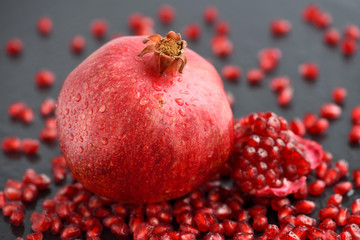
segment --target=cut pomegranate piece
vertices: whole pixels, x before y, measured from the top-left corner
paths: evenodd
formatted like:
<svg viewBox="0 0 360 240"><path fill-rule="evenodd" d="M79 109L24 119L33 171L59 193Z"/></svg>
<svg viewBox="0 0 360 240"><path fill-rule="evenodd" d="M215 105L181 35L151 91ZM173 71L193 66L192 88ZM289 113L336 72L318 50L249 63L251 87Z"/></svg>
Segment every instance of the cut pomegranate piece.
<svg viewBox="0 0 360 240"><path fill-rule="evenodd" d="M260 196L285 196L289 194L294 193L305 186L306 175L308 174L319 165L322 159L322 149L320 145L314 142L295 136L289 129L286 120L269 111L262 113L254 113L237 121L235 128L235 140L232 159L233 170L232 177L243 191Z"/></svg>

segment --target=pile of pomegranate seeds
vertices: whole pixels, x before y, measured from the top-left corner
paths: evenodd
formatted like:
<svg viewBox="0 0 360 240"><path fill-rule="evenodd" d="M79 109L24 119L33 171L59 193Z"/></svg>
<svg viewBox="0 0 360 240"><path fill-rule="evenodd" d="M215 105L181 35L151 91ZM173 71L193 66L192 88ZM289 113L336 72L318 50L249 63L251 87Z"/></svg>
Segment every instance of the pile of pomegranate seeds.
<svg viewBox="0 0 360 240"><path fill-rule="evenodd" d="M334 103L325 103L320 107L319 116L313 113L306 113L302 119L295 118L288 124L283 118L269 112L249 115L237 122L235 150L230 160L213 179L188 195L171 201L137 206L111 202L89 192L75 180L69 185L64 183L69 173L64 157L60 155L51 159L51 169L54 182L63 186L54 196L41 201L42 211L30 213L31 233L23 238L27 240L46 239L50 234L57 235L62 239L102 239L104 232L110 233L119 239L179 240L272 239L280 240L317 239L360 239L360 198L355 198L349 205L345 203L360 184L360 168L350 172L347 160L339 160L333 163L332 153L324 151L321 160L314 167L306 158L306 150L295 135L302 137L308 133L313 135L326 134L330 124L328 120L340 118L347 95L346 88L333 88L331 96ZM37 201L40 192L50 187L50 178L29 168L21 181L9 179L0 193L0 209L12 226L21 226L25 219L25 211L31 211L26 203ZM347 24L341 34L336 28L329 28L332 23L332 15L316 5L310 4L302 12L303 19L320 29L324 29L323 42L331 46L339 46L344 55L350 56L356 53L360 32L356 24ZM210 42L210 48L214 55L222 58L230 56L234 52L229 23L225 20L218 21L219 11L214 5L204 8L203 20L213 27L214 35ZM276 70L282 57L280 48L263 48L258 55L258 68L247 70L246 78L250 84L258 84L265 81L269 74ZM45 142L55 142L57 137L56 124L53 115L55 101L49 97L43 101L40 107L40 114L46 119L39 139ZM34 138L5 137L1 143L2 150L7 153L37 154L40 143ZM287 106L293 100L294 86L288 77L280 75L269 80L270 87L277 95L277 101L280 106ZM134 12L128 19L129 28L137 35L148 35L153 33L154 23L152 18ZM34 111L23 102L15 102L9 106L8 113L12 118L25 123L34 122ZM352 126L347 139L353 143L360 144L360 106L354 106L351 113ZM300 184L282 196L263 197L258 191L265 188L281 188L290 183L306 178L307 183ZM291 29L291 22L277 18L270 23L271 35L284 37ZM55 76L52 72L44 70L36 73L35 82L40 89L54 85ZM300 75L305 79L314 80L318 78L319 70L317 63L304 63L299 68ZM229 63L222 70L223 77L230 81L239 81L243 71L238 65ZM94 20L90 26L91 34L97 38L104 38L108 31L108 23L104 20ZM165 24L171 24L175 18L175 8L165 5L158 9L158 20ZM21 39L14 38L8 41L5 48L7 55L18 56L24 51ZM202 28L200 22L185 26L183 33L188 40L200 39ZM51 17L41 17L37 23L37 31L45 36L52 32L53 24ZM87 39L77 34L70 42L70 50L76 54L83 53ZM326 206L316 206L316 198L325 198ZM227 96L231 106L235 101L234 96L228 91ZM324 191L333 194L325 197Z"/></svg>

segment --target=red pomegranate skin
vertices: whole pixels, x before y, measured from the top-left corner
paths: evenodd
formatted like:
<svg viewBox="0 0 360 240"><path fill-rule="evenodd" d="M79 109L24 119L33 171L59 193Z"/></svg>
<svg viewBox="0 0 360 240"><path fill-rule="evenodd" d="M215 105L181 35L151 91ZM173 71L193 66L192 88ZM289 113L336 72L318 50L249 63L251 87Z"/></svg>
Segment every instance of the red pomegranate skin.
<svg viewBox="0 0 360 240"><path fill-rule="evenodd" d="M163 201L181 196L195 189L215 175L221 166L227 161L233 141L233 115L227 100L220 76L211 64L192 50L186 49L187 63L182 74L159 74L156 59L150 54L141 57L137 56L145 46L142 42L143 37L120 37L106 44L92 54L70 73L64 83L58 98L56 113L59 142L67 163L75 178L89 190L97 194L113 200L129 203L143 203Z"/></svg>

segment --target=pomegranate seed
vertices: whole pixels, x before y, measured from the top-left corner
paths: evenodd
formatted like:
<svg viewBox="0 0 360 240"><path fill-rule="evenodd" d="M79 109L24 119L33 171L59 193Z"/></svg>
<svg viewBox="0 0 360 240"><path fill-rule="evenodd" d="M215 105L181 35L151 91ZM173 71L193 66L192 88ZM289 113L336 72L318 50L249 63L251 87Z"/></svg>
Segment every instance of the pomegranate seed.
<svg viewBox="0 0 360 240"><path fill-rule="evenodd" d="M79 54L83 52L85 47L86 47L86 39L81 35L77 35L73 37L70 42L70 47L71 51L75 54Z"/></svg>
<svg viewBox="0 0 360 240"><path fill-rule="evenodd" d="M296 225L297 226L301 226L312 227L316 226L316 221L315 219L305 215L301 214L297 216L295 221Z"/></svg>
<svg viewBox="0 0 360 240"><path fill-rule="evenodd" d="M140 223L136 228L134 234L133 239L136 240L148 239L153 229L153 226L150 225L145 223Z"/></svg>
<svg viewBox="0 0 360 240"><path fill-rule="evenodd" d="M358 168L353 171L353 176L355 187L360 187L360 168Z"/></svg>
<svg viewBox="0 0 360 240"><path fill-rule="evenodd" d="M25 218L25 215L23 211L21 210L17 210L13 211L10 217L10 221L12 225L17 226L21 225L23 222Z"/></svg>
<svg viewBox="0 0 360 240"><path fill-rule="evenodd" d="M327 151L323 151L322 161L328 164L331 163L333 159L333 155L329 152Z"/></svg>
<svg viewBox="0 0 360 240"><path fill-rule="evenodd" d="M249 84L254 85L258 84L262 82L264 78L264 75L262 71L258 69L250 69L247 73L247 79Z"/></svg>
<svg viewBox="0 0 360 240"><path fill-rule="evenodd" d="M87 238L92 237L100 237L101 234L103 229L103 226L99 223L100 224L95 224L90 227L87 231L86 236Z"/></svg>
<svg viewBox="0 0 360 240"><path fill-rule="evenodd" d="M22 142L22 149L24 153L28 155L32 155L37 154L39 147L39 141L35 139L23 139Z"/></svg>
<svg viewBox="0 0 360 240"><path fill-rule="evenodd" d="M321 209L320 210L318 214L319 219L322 221L327 218L333 219L337 216L339 211L338 207L331 205L329 205Z"/></svg>
<svg viewBox="0 0 360 240"><path fill-rule="evenodd" d="M37 176L37 173L32 169L30 168L26 170L23 177L22 181L24 185L29 184L34 184L35 180Z"/></svg>
<svg viewBox="0 0 360 240"><path fill-rule="evenodd" d="M107 21L99 19L92 21L92 22L90 26L90 31L91 33L94 37L99 39L104 38L108 30L108 25Z"/></svg>
<svg viewBox="0 0 360 240"><path fill-rule="evenodd" d="M283 219L295 213L295 208L293 206L289 205L287 206L285 206L280 209L279 209L278 213L278 217L279 221L283 221Z"/></svg>
<svg viewBox="0 0 360 240"><path fill-rule="evenodd" d="M277 103L281 106L284 106L282 107L289 105L293 97L293 89L290 87L289 87L285 89L280 92L277 99Z"/></svg>
<svg viewBox="0 0 360 240"><path fill-rule="evenodd" d="M42 232L36 232L38 233L33 233L26 236L25 240L41 240L43 239L43 235Z"/></svg>
<svg viewBox="0 0 360 240"><path fill-rule="evenodd" d="M235 234L233 238L233 240L253 240L254 238L254 234L250 233L239 232Z"/></svg>
<svg viewBox="0 0 360 240"><path fill-rule="evenodd" d="M311 240L321 239L325 239L325 236L326 234L324 230L314 227L311 227L307 235L307 237Z"/></svg>
<svg viewBox="0 0 360 240"><path fill-rule="evenodd" d="M42 191L48 188L51 182L50 178L47 175L43 174L39 174L34 180L34 184L35 184L38 190Z"/></svg>
<svg viewBox="0 0 360 240"><path fill-rule="evenodd" d="M55 109L55 100L51 98L47 98L49 99L45 99L41 104L40 109L40 114L44 117L46 117L53 113Z"/></svg>
<svg viewBox="0 0 360 240"><path fill-rule="evenodd" d="M222 223L223 228L225 236L226 236L230 237L234 235L236 230L237 224L237 222L230 220L224 220Z"/></svg>
<svg viewBox="0 0 360 240"><path fill-rule="evenodd" d="M342 195L336 193L332 195L328 198L327 205L329 205L340 206L342 202L343 198Z"/></svg>
<svg viewBox="0 0 360 240"><path fill-rule="evenodd" d="M51 143L51 142L55 142L57 138L57 132L56 128L54 128L44 127L41 131L39 137L41 141Z"/></svg>
<svg viewBox="0 0 360 240"><path fill-rule="evenodd" d="M339 181L340 177L340 171L336 168L331 168L333 169L329 169L326 174L324 180L327 186L333 185L335 183Z"/></svg>
<svg viewBox="0 0 360 240"><path fill-rule="evenodd" d="M274 211L278 211L283 208L283 207L291 205L290 204L290 200L288 198L284 197L282 198L273 198L271 201L271 206Z"/></svg>
<svg viewBox="0 0 360 240"><path fill-rule="evenodd" d="M313 22L316 16L320 10L317 5L313 4L309 4L303 9L302 16L303 20L307 22Z"/></svg>
<svg viewBox="0 0 360 240"><path fill-rule="evenodd" d="M21 102L15 102L11 104L8 108L8 113L12 119L13 118L16 119L20 117L21 112L25 110L27 107L25 103Z"/></svg>
<svg viewBox="0 0 360 240"><path fill-rule="evenodd" d="M44 232L48 230L50 228L52 220L51 219L48 215L40 213L34 212L35 213L31 214L30 221L32 223L31 227L33 231L38 232Z"/></svg>
<svg viewBox="0 0 360 240"><path fill-rule="evenodd" d="M357 42L354 40L350 38L347 38L342 42L341 47L342 53L346 56L350 56L354 55L357 50Z"/></svg>
<svg viewBox="0 0 360 240"><path fill-rule="evenodd" d="M71 239L79 237L81 235L81 231L79 227L77 225L73 224L68 224L70 225L65 226L61 233L60 238L63 240L67 239Z"/></svg>
<svg viewBox="0 0 360 240"><path fill-rule="evenodd" d="M265 232L265 236L271 239L276 237L279 232L279 227L277 225L273 224L270 224L266 227Z"/></svg>
<svg viewBox="0 0 360 240"><path fill-rule="evenodd" d="M6 44L6 53L11 56L17 56L21 54L23 50L23 45L22 41L18 38L13 38L9 40L8 41Z"/></svg>
<svg viewBox="0 0 360 240"><path fill-rule="evenodd" d="M318 119L316 115L312 113L306 113L303 118L303 122L306 129L308 130L313 127Z"/></svg>
<svg viewBox="0 0 360 240"><path fill-rule="evenodd" d="M352 236L348 231L344 231L340 233L340 236L341 240L352 240Z"/></svg>
<svg viewBox="0 0 360 240"><path fill-rule="evenodd" d="M360 224L360 216L358 215L350 215L348 219L347 224L355 224L359 226Z"/></svg>
<svg viewBox="0 0 360 240"><path fill-rule="evenodd" d="M301 64L299 67L299 72L302 77L308 80L315 80L318 78L319 72L319 68L317 64L308 62L308 63Z"/></svg>
<svg viewBox="0 0 360 240"><path fill-rule="evenodd" d="M160 7L158 11L158 17L160 21L164 24L168 24L172 23L175 17L175 10L172 6L168 5L164 5Z"/></svg>
<svg viewBox="0 0 360 240"><path fill-rule="evenodd" d="M42 88L46 88L52 86L55 81L55 76L51 71L47 70L42 70L38 72L37 72L35 76L35 83L36 83L38 87Z"/></svg>
<svg viewBox="0 0 360 240"><path fill-rule="evenodd" d="M313 20L313 23L317 28L322 29L329 27L332 23L332 18L331 14L327 12L323 12L319 11L315 16Z"/></svg>
<svg viewBox="0 0 360 240"><path fill-rule="evenodd" d="M3 191L0 191L0 209L2 209L6 203L6 199L5 195Z"/></svg>
<svg viewBox="0 0 360 240"><path fill-rule="evenodd" d="M323 118L317 119L313 126L308 129L309 133L314 135L323 134L327 131L329 127L329 123L327 119Z"/></svg>
<svg viewBox="0 0 360 240"><path fill-rule="evenodd" d="M214 6L209 6L207 7L206 7L203 13L203 17L206 22L210 24L213 23L214 23L218 16L218 9Z"/></svg>
<svg viewBox="0 0 360 240"><path fill-rule="evenodd" d="M316 207L315 202L308 200L300 200L296 202L295 208L297 213L309 214L312 213L315 208Z"/></svg>
<svg viewBox="0 0 360 240"><path fill-rule="evenodd" d="M336 224L336 225L340 226L344 226L347 222L350 215L350 213L348 209L340 207L339 210L339 211L334 220L335 220Z"/></svg>
<svg viewBox="0 0 360 240"><path fill-rule="evenodd" d="M233 43L225 36L217 36L212 39L210 44L213 54L219 57L226 57L230 55L233 51Z"/></svg>
<svg viewBox="0 0 360 240"><path fill-rule="evenodd" d="M336 29L328 29L324 34L324 35L323 39L326 44L330 46L334 46L338 45L338 44L340 40L340 34L338 30Z"/></svg>
<svg viewBox="0 0 360 240"><path fill-rule="evenodd" d="M354 123L355 121L355 123L360 121L360 106L357 106L353 108L351 114L351 118Z"/></svg>
<svg viewBox="0 0 360 240"><path fill-rule="evenodd" d="M20 113L19 118L19 120L24 123L27 124L29 124L33 122L34 118L34 114L32 109L30 108L26 108Z"/></svg>
<svg viewBox="0 0 360 240"><path fill-rule="evenodd" d="M38 191L35 185L31 184L25 185L22 191L22 200L26 202L32 202L36 200L38 195Z"/></svg>
<svg viewBox="0 0 360 240"><path fill-rule="evenodd" d="M242 71L241 70L238 66L232 65L225 65L227 66L223 67L222 72L223 77L228 80L234 82L236 82L241 76Z"/></svg>
<svg viewBox="0 0 360 240"><path fill-rule="evenodd" d="M266 216L258 215L256 216L255 216L253 220L253 224L252 225L254 230L260 232L265 230L268 225L268 220Z"/></svg>
<svg viewBox="0 0 360 240"><path fill-rule="evenodd" d="M8 138L4 138L1 143L2 149L4 152L9 153L16 153L20 152L22 147L21 142L21 140L17 137L6 137Z"/></svg>
<svg viewBox="0 0 360 240"><path fill-rule="evenodd" d="M277 67L278 63L282 56L281 50L277 48L264 48L266 49L262 49L258 54L259 67L265 72L270 72L274 70Z"/></svg>
<svg viewBox="0 0 360 240"><path fill-rule="evenodd" d="M201 29L200 25L196 23L191 23L193 24L188 24L188 25L184 27L183 32L186 38L190 40L198 40L201 35Z"/></svg>
<svg viewBox="0 0 360 240"><path fill-rule="evenodd" d="M52 235L53 234L59 234L61 232L63 225L61 220L56 213L52 213L50 217L52 222L51 223L51 227L50 227Z"/></svg>
<svg viewBox="0 0 360 240"><path fill-rule="evenodd" d="M291 24L288 20L282 19L274 19L276 20L272 20L270 24L270 29L271 33L275 36L283 36L287 34L291 29Z"/></svg>
<svg viewBox="0 0 360 240"><path fill-rule="evenodd" d="M360 38L360 31L358 27L354 24L347 24L349 25L345 26L344 33L345 37L348 38L356 40L359 40Z"/></svg>
<svg viewBox="0 0 360 240"><path fill-rule="evenodd" d="M340 107L332 103L325 103L327 104L323 104L320 109L320 115L325 118L330 119L336 119L341 115L342 111Z"/></svg>
<svg viewBox="0 0 360 240"><path fill-rule="evenodd" d="M217 22L215 26L215 31L216 35L228 35L230 31L230 26L228 22L223 20L218 22Z"/></svg>
<svg viewBox="0 0 360 240"><path fill-rule="evenodd" d="M293 230L295 228L294 224L290 223L288 223L286 224L283 226L282 226L278 235L278 237L282 237L286 234L293 231L290 230Z"/></svg>
<svg viewBox="0 0 360 240"><path fill-rule="evenodd" d="M220 234L216 233L212 233L211 232L207 233L204 237L203 240L225 240L224 236Z"/></svg>
<svg viewBox="0 0 360 240"><path fill-rule="evenodd" d="M346 176L348 174L349 170L349 166L347 161L343 159L340 159L342 160L338 160L335 164L334 167L338 169L339 170L340 178Z"/></svg>
<svg viewBox="0 0 360 240"><path fill-rule="evenodd" d="M310 184L309 184L308 188L309 194L314 196L318 196L322 194L324 190L326 185L324 181L322 180L315 180L315 181Z"/></svg>
<svg viewBox="0 0 360 240"><path fill-rule="evenodd" d="M334 102L340 105L342 105L344 102L346 98L347 94L347 93L346 89L341 87L336 87L338 88L334 88L332 92L332 98Z"/></svg>
<svg viewBox="0 0 360 240"><path fill-rule="evenodd" d="M337 228L337 226L335 222L331 219L329 218L324 219L319 225L319 228L325 230L329 229L333 231Z"/></svg>
<svg viewBox="0 0 360 240"><path fill-rule="evenodd" d="M196 240L196 235L192 233L188 233L184 232L186 233L180 233L180 240Z"/></svg>
<svg viewBox="0 0 360 240"><path fill-rule="evenodd" d="M358 126L354 126L352 127L350 132L348 136L349 141L352 143L359 143L360 141L360 125Z"/></svg>
<svg viewBox="0 0 360 240"><path fill-rule="evenodd" d="M306 185L302 186L304 187L299 188L299 190L293 194L294 198L297 199L304 199L306 198L308 194L308 190Z"/></svg>
<svg viewBox="0 0 360 240"><path fill-rule="evenodd" d="M250 214L250 216L254 218L254 217L258 215L265 216L267 212L267 208L265 206L261 205L255 205L248 209L248 210Z"/></svg>
<svg viewBox="0 0 360 240"><path fill-rule="evenodd" d="M51 18L47 16L44 16L39 19L37 23L37 29L39 32L41 34L45 36L50 34L52 30L53 26L53 23Z"/></svg>
<svg viewBox="0 0 360 240"><path fill-rule="evenodd" d="M274 91L279 93L280 92L281 92L285 89L291 86L291 82L289 78L286 76L279 76L281 77L276 77L272 79L271 78L270 84L270 88Z"/></svg>
<svg viewBox="0 0 360 240"><path fill-rule="evenodd" d="M360 227L359 229L358 225L354 224L348 224L350 225L346 225L343 229L343 231L346 231L350 233L354 240L355 239L360 239Z"/></svg>
<svg viewBox="0 0 360 240"><path fill-rule="evenodd" d="M303 136L307 133L306 132L305 126L302 121L298 118L294 118L294 119L290 121L289 126L290 130L295 134L302 137Z"/></svg>
<svg viewBox="0 0 360 240"><path fill-rule="evenodd" d="M351 210L352 214L356 215L360 215L360 199L358 199L360 198L356 199L352 202L351 206Z"/></svg>
<svg viewBox="0 0 360 240"><path fill-rule="evenodd" d="M21 200L21 190L13 187L7 187L4 189L4 193L7 199L11 201L17 201Z"/></svg>

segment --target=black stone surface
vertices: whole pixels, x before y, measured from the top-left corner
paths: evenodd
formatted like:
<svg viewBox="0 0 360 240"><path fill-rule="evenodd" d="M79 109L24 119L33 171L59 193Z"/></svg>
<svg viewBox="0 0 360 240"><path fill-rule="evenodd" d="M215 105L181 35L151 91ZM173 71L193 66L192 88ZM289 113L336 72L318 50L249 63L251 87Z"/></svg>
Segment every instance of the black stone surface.
<svg viewBox="0 0 360 240"><path fill-rule="evenodd" d="M126 20L131 13L138 12L154 18L156 23L156 32L164 34L170 29L181 32L184 25L195 22L202 26L202 36L198 42L189 42L189 47L211 60L219 71L225 64L235 64L241 66L244 71L257 66L257 52L264 47L279 47L283 52L283 57L277 70L268 76L260 87L250 87L244 77L236 84L225 82L225 88L234 94L236 102L233 108L234 116L238 118L254 111L273 111L287 118L302 117L305 112L317 112L322 104L331 100L330 91L337 86L345 87L348 91L348 98L343 108L343 113L340 119L333 121L326 136L316 138L327 150L331 151L336 159L344 158L349 161L351 170L360 166L360 148L348 145L347 136L350 129L350 112L352 107L360 104L360 81L359 54L349 59L344 58L338 48L331 48L323 44L322 37L323 32L301 21L301 10L310 2L291 0L256 1L249 0L207 1L168 1L176 10L176 20L169 26L162 25L156 18L157 8L165 2L159 0L147 1L117 1L73 0L53 1L38 0L26 1L1 0L0 8L0 139L9 136L29 137L37 138L44 122L38 111L41 101L48 97L56 98L66 76L87 56L105 42L94 39L89 32L89 24L93 19L102 18L109 22L110 27L107 39L114 33L129 33ZM37 172L51 175L50 159L60 153L59 147L42 144L38 156L28 157L21 155L6 155L0 151L0 190L4 187L6 180L10 178L20 179L27 168L34 168ZM230 37L235 46L234 54L226 59L217 59L209 49L209 41L215 30L203 22L202 13L204 7L211 4L216 5L219 9L221 19L229 21L231 28ZM360 24L360 3L356 0L329 0L317 2L321 8L331 13L334 20L333 26L341 31L346 23ZM23 226L17 227L11 226L7 217L0 216L0 239L13 239L26 236L31 230L28 218L33 210L39 210L43 199L54 195L59 186L52 183L50 190L41 194L39 200L32 204L27 204L26 220ZM295 94L292 105L284 109L276 105L276 95L268 88L269 78L279 75L286 75L291 78L295 89ZM35 110L36 119L34 123L28 126L12 121L7 114L7 106L15 101L24 101ZM273 38L269 33L269 21L275 18L284 18L292 21L292 32L284 38ZM39 91L33 82L34 74L41 69L49 69L55 73L57 80L52 89ZM320 78L314 83L305 82L298 74L298 65L307 61L314 61L320 65ZM6 55L4 49L7 39L17 36L23 40L25 48L23 54L17 58L12 58ZM74 56L69 49L69 41L76 34L83 34L87 40L87 48L81 56ZM40 36L36 30L36 22L43 15L49 15L54 21L53 31L49 37ZM321 197L314 199L320 207L326 203L326 197L333 191L330 187ZM353 198L357 197L360 191L356 190L351 196L345 198L344 203L347 207ZM102 239L115 239L109 233L105 232ZM47 234L43 239L59 239L59 237Z"/></svg>

